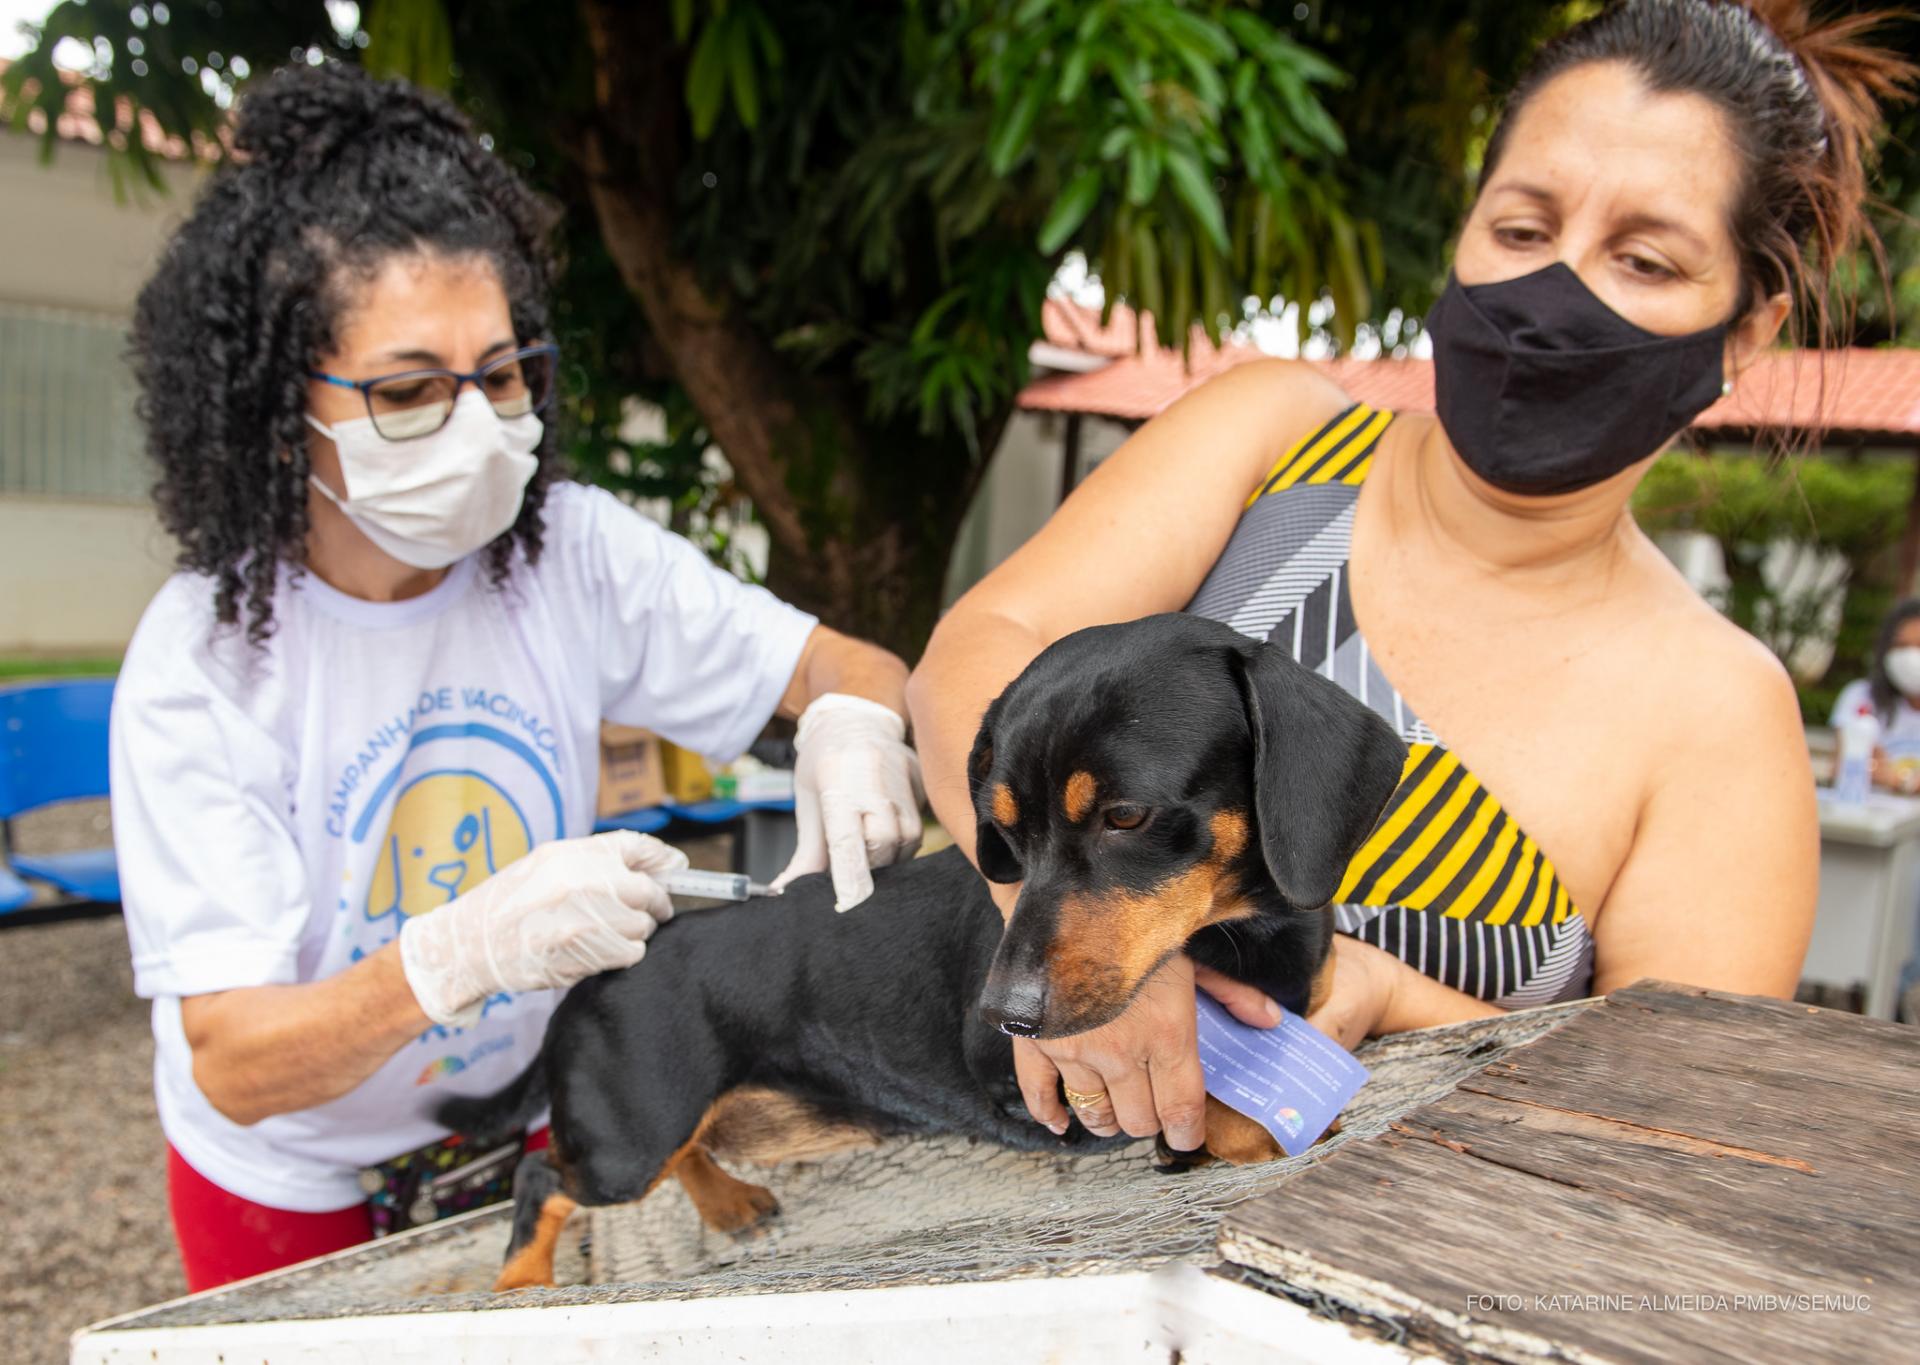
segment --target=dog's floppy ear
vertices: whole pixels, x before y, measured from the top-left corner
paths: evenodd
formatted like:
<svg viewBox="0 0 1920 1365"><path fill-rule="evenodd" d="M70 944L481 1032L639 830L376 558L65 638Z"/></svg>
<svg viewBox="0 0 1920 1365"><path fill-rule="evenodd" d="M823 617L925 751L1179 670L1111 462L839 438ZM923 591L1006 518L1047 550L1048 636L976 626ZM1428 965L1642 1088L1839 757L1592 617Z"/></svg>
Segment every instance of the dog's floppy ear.
<svg viewBox="0 0 1920 1365"><path fill-rule="evenodd" d="M983 795L985 783L993 763L993 731L1000 714L1000 702L997 697L987 710L977 731L966 765L969 793L976 815L976 865L988 880L998 883L1014 883L1023 879L1024 869L1017 855L990 817Z"/></svg>
<svg viewBox="0 0 1920 1365"><path fill-rule="evenodd" d="M1400 781L1407 748L1384 720L1333 682L1296 662L1278 647L1256 643L1237 655L1254 748L1255 808L1268 872L1285 898L1299 908L1319 908L1333 899L1350 861L1367 838Z"/></svg>

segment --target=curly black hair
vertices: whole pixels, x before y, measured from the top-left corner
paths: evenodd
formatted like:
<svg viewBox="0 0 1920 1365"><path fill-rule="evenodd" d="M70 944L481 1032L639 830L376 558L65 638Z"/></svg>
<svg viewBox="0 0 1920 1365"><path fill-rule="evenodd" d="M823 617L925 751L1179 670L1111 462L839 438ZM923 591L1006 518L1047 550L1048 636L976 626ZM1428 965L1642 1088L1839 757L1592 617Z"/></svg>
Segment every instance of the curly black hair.
<svg viewBox="0 0 1920 1365"><path fill-rule="evenodd" d="M355 67L330 63L283 67L249 90L239 103L231 156L213 173L189 216L171 237L137 303L130 352L149 453L160 469L153 493L160 519L179 544L178 565L213 578L218 621L233 626L245 610L247 639L261 645L273 631L273 594L281 563L303 570L308 527L307 372L331 348L354 281L371 275L396 255L419 252L487 258L497 269L520 340L544 339L556 263L550 246L556 213L482 144L473 127L448 101L399 81L377 81ZM542 550L544 494L558 473L558 443L549 421L517 522L483 550L491 583L505 582L518 550L533 562Z"/></svg>

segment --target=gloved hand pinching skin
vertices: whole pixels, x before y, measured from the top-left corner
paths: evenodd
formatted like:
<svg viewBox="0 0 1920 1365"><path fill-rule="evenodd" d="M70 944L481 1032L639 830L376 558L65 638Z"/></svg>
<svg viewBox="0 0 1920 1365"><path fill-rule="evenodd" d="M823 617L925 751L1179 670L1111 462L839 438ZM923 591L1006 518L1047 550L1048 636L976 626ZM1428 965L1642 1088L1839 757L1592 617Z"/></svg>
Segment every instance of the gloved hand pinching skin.
<svg viewBox="0 0 1920 1365"><path fill-rule="evenodd" d="M668 894L654 877L687 867L686 855L652 837L628 831L544 843L449 904L405 922L400 933L402 968L423 1011L438 1024L465 1027L477 1022L484 1001L497 992L567 987L598 972L634 965L644 956L646 938L673 913Z"/></svg>
<svg viewBox="0 0 1920 1365"><path fill-rule="evenodd" d="M798 845L794 858L772 885L779 889L800 875L831 869L837 911L849 910L867 899L873 892L872 868L911 858L919 848L923 830L920 810L924 794L918 757L906 742L904 718L883 704L847 694L828 693L816 698L801 715L796 736L795 802Z"/></svg>

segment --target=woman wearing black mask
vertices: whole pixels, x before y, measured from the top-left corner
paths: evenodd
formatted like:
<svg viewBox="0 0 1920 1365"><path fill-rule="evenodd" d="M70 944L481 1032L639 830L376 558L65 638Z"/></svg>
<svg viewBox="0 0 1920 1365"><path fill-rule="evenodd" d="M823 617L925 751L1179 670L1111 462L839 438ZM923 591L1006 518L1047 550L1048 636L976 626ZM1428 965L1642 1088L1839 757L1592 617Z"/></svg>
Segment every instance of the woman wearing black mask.
<svg viewBox="0 0 1920 1365"><path fill-rule="evenodd" d="M1702 602L1634 525L1630 494L1661 449L1771 344L1791 317L1802 340L1826 339L1829 273L1861 233L1862 163L1879 122L1876 102L1910 82L1912 67L1860 41L1871 19L1814 25L1799 0L1623 0L1546 47L1510 99L1457 247L1453 276L1432 318L1439 418L1370 411L1304 365L1276 360L1234 368L1151 422L1082 486L1038 536L961 601L941 625L909 690L932 802L951 831L972 842L963 760L984 704L1047 643L1089 624L1184 608L1222 619L1315 665L1397 724L1413 755L1398 793L1333 900L1338 926L1333 991L1313 1020L1343 1042L1609 990L1647 976L1779 997L1793 992L1815 909L1818 837L1812 783L1792 687L1771 655ZM1073 1038L1014 1041L1027 1105L1039 1122L1063 1130L1062 1082L1094 1132L1165 1133L1175 1149L1199 1146L1205 1106L1194 1038L1193 965L1177 956L1114 1024ZM1203 973L1199 982L1249 1024L1278 1019L1271 1003Z"/></svg>

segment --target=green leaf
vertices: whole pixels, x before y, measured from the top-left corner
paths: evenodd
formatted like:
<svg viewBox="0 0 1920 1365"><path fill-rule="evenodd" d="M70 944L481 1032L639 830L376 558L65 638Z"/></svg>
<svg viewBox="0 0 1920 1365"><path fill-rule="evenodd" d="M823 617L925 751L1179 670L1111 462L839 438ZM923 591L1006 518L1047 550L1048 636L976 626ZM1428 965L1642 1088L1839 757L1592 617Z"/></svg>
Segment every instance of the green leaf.
<svg viewBox="0 0 1920 1365"><path fill-rule="evenodd" d="M1073 49L1064 65L1056 102L1063 104L1070 103L1080 95L1086 85L1094 49L1090 45L1082 44Z"/></svg>
<svg viewBox="0 0 1920 1365"><path fill-rule="evenodd" d="M1265 308L1274 296L1272 268L1272 199L1264 193L1254 194L1249 232L1251 239L1251 264L1248 272L1251 291Z"/></svg>
<svg viewBox="0 0 1920 1365"><path fill-rule="evenodd" d="M441 0L378 0L367 16L368 44L362 61L368 70L381 75L398 76L418 85L444 92L449 90L453 73L452 37L448 18Z"/></svg>
<svg viewBox="0 0 1920 1365"><path fill-rule="evenodd" d="M715 20L706 26L696 47L688 69L686 98L693 121L693 130L696 140L705 140L713 130L726 94L728 74L728 54L725 44L726 25Z"/></svg>
<svg viewBox="0 0 1920 1365"><path fill-rule="evenodd" d="M1099 263L1104 287L1103 326L1109 319L1107 315L1115 301L1123 298L1131 300L1134 295L1132 242L1133 214L1123 201L1114 214L1101 249Z"/></svg>
<svg viewBox="0 0 1920 1365"><path fill-rule="evenodd" d="M1179 44L1211 63L1222 65L1233 60L1236 54L1234 42L1227 32L1214 23L1190 11L1169 7L1161 13L1161 28Z"/></svg>
<svg viewBox="0 0 1920 1365"><path fill-rule="evenodd" d="M1217 250L1225 253L1229 248L1223 210L1210 178L1198 160L1189 154L1175 152L1168 155L1166 169L1176 195L1188 208Z"/></svg>
<svg viewBox="0 0 1920 1365"><path fill-rule="evenodd" d="M1152 198L1157 189L1166 158L1164 146L1156 141L1137 140L1129 146L1127 154L1127 201L1137 207L1145 206Z"/></svg>
<svg viewBox="0 0 1920 1365"><path fill-rule="evenodd" d="M1055 0L1028 0L1012 17L1012 27L1017 30L1023 30L1031 27L1055 5Z"/></svg>
<svg viewBox="0 0 1920 1365"><path fill-rule="evenodd" d="M1160 320L1160 331L1164 340L1170 344L1177 344L1184 358L1190 357L1192 325L1194 318L1193 295L1194 267L1192 238L1183 231L1171 235L1169 243L1168 268L1170 279L1170 299L1166 316Z"/></svg>
<svg viewBox="0 0 1920 1365"><path fill-rule="evenodd" d="M1222 319L1230 311L1238 312L1233 308L1223 268L1225 263L1219 253L1207 249L1203 246L1197 254L1201 279L1200 302L1201 321L1209 339L1216 347L1222 342Z"/></svg>
<svg viewBox="0 0 1920 1365"><path fill-rule="evenodd" d="M1029 81L1016 101L1010 114L994 133L988 149L988 164L994 175L1004 175L1010 171L1026 150L1044 98L1045 88L1039 81Z"/></svg>
<svg viewBox="0 0 1920 1365"><path fill-rule="evenodd" d="M693 21L693 0L672 0L672 24L675 41L684 43L691 32Z"/></svg>
<svg viewBox="0 0 1920 1365"><path fill-rule="evenodd" d="M755 36L761 48L762 58L770 69L777 69L784 64L784 49L776 30L759 7L755 6L748 12Z"/></svg>
<svg viewBox="0 0 1920 1365"><path fill-rule="evenodd" d="M753 65L752 50L753 39L748 26L736 22L730 25L729 64L734 103L743 125L750 130L758 126L760 110L758 79Z"/></svg>
<svg viewBox="0 0 1920 1365"><path fill-rule="evenodd" d="M1133 240L1138 295L1137 304L1139 310L1154 313L1157 326L1164 327L1165 301L1160 255L1150 224L1144 224Z"/></svg>
<svg viewBox="0 0 1920 1365"><path fill-rule="evenodd" d="M1242 60L1237 64L1231 83L1231 98L1236 105L1247 106L1259 74L1258 65L1250 60Z"/></svg>
<svg viewBox="0 0 1920 1365"><path fill-rule="evenodd" d="M942 317L967 296L964 287L956 287L947 291L926 310L916 324L910 339L915 346L923 346L931 341Z"/></svg>
<svg viewBox="0 0 1920 1365"><path fill-rule="evenodd" d="M1090 213L1100 194L1103 178L1099 167L1088 167L1080 172L1059 195L1041 227L1037 244L1042 253L1050 256L1064 246Z"/></svg>

